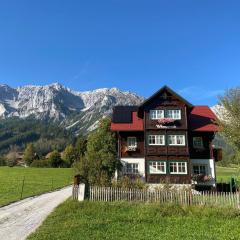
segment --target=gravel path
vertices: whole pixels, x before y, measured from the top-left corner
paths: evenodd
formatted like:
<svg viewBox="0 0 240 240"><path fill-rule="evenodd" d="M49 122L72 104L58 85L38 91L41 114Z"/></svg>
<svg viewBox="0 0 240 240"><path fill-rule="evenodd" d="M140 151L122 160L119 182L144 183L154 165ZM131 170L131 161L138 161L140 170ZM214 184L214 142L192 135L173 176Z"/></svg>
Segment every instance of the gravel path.
<svg viewBox="0 0 240 240"><path fill-rule="evenodd" d="M27 236L38 228L48 215L61 203L71 196L72 192L72 187L66 187L66 188L53 192L40 195L40 196L28 198L1 208L0 209L0 240L21 240L26 239Z"/></svg>

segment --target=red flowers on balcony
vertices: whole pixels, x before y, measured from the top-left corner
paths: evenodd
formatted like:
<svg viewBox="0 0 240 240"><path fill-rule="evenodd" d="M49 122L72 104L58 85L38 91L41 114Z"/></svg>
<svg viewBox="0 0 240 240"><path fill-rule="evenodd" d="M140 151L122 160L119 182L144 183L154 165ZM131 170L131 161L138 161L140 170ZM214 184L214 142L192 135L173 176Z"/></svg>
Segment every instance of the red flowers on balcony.
<svg viewBox="0 0 240 240"><path fill-rule="evenodd" d="M158 119L157 121L158 123L163 125L173 123L175 122L175 119L169 118L161 118L163 119Z"/></svg>
<svg viewBox="0 0 240 240"><path fill-rule="evenodd" d="M212 180L214 180L214 178L212 176L203 174L193 174L191 177L193 181L198 182L196 183L201 183L208 182Z"/></svg>

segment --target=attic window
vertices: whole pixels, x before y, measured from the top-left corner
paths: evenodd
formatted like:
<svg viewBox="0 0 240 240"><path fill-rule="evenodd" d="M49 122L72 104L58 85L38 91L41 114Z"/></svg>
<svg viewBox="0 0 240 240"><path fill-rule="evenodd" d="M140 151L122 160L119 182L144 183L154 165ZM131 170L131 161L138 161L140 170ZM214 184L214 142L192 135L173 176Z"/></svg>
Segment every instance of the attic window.
<svg viewBox="0 0 240 240"><path fill-rule="evenodd" d="M167 95L165 91L162 95L162 97L165 101L167 99Z"/></svg>

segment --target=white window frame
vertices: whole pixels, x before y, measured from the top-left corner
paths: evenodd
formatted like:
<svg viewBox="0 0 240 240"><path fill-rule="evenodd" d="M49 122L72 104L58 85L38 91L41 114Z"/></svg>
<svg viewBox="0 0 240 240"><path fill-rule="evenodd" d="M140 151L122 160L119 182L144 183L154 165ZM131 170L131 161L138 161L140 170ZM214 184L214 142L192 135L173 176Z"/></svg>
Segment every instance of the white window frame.
<svg viewBox="0 0 240 240"><path fill-rule="evenodd" d="M177 120L181 120L181 110L179 109L167 109L166 112L166 117L169 118L176 119ZM170 113L172 114L169 114Z"/></svg>
<svg viewBox="0 0 240 240"><path fill-rule="evenodd" d="M203 149L204 148L203 143L203 138L201 137L193 137L193 147L196 149ZM196 146L196 139L197 141L199 140L201 141L197 143L201 143L199 145L197 144Z"/></svg>
<svg viewBox="0 0 240 240"><path fill-rule="evenodd" d="M170 162L169 165L169 173L175 175L173 174L186 175L188 173L187 164L187 162ZM184 164L185 168L185 172L180 172L179 169L179 165L181 165ZM177 171L171 172L171 164L176 164L176 167Z"/></svg>
<svg viewBox="0 0 240 240"><path fill-rule="evenodd" d="M201 164L194 164L192 167L192 174L202 174L207 175L208 173L208 169L207 165ZM205 168L205 173L201 173L201 172L200 168L203 167ZM198 173L194 173L194 167L198 167Z"/></svg>
<svg viewBox="0 0 240 240"><path fill-rule="evenodd" d="M164 117L164 110L160 109L162 110L157 109L159 110L150 110L149 115L150 119L153 120L163 119Z"/></svg>
<svg viewBox="0 0 240 240"><path fill-rule="evenodd" d="M128 174L139 174L139 164L137 163L126 163L125 168L125 173Z"/></svg>
<svg viewBox="0 0 240 240"><path fill-rule="evenodd" d="M157 145L160 146L164 146L165 144L165 135L148 135L148 145L153 146ZM153 138L154 138L155 143L150 143L150 139ZM160 142L162 141L162 143L158 143Z"/></svg>
<svg viewBox="0 0 240 240"><path fill-rule="evenodd" d="M166 162L162 161L152 161L148 163L149 173L150 174L166 174L167 169L166 168ZM157 167L158 167L157 165L165 166L164 167L164 171L158 170ZM155 168L154 166L155 164Z"/></svg>
<svg viewBox="0 0 240 240"><path fill-rule="evenodd" d="M168 135L168 145L173 146L185 146L186 144L186 142L185 135ZM183 143L182 144L178 144L177 142L178 138L177 140L178 137L183 137ZM173 138L174 139L174 143L170 143L170 138Z"/></svg>
<svg viewBox="0 0 240 240"><path fill-rule="evenodd" d="M128 147L132 147L137 148L137 138L135 137L127 137L127 145ZM131 141L134 139L134 140L132 143ZM131 144L134 142L136 144Z"/></svg>

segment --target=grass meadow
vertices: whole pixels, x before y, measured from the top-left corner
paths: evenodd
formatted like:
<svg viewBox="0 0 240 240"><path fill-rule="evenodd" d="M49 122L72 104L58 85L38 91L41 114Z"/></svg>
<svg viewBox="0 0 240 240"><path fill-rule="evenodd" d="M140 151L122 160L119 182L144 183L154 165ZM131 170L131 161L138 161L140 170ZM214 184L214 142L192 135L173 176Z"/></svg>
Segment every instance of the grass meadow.
<svg viewBox="0 0 240 240"><path fill-rule="evenodd" d="M216 166L216 170L217 182L229 182L231 177L240 178L240 172L238 168L224 167Z"/></svg>
<svg viewBox="0 0 240 240"><path fill-rule="evenodd" d="M73 170L68 168L27 168L15 167L11 168L9 167L0 167L0 206L5 205L9 203L14 202L23 198L36 195L69 185L72 181L73 174ZM23 183L24 179L24 186L22 190Z"/></svg>
<svg viewBox="0 0 240 240"><path fill-rule="evenodd" d="M142 240L146 239L153 240L159 239L164 240L176 240L180 239L189 240L212 239L216 240L225 239L231 240L236 239L240 239L240 228L238 227L240 222L240 210L200 207L183 207L176 205L164 205L145 203L113 202L78 202L70 200L61 205L47 218L39 229L28 238L30 240L50 240L54 239L69 240L77 240L82 239L86 240L119 239L117 240L130 239Z"/></svg>
<svg viewBox="0 0 240 240"><path fill-rule="evenodd" d="M68 168L30 168L12 167L14 168L6 167L0 167L0 206L19 200L21 197L24 198L42 193L56 189L67 185L72 182L73 174L73 170ZM229 181L232 176L237 176L238 172L237 168L216 167L217 171L217 181ZM23 178L24 180L24 187L22 193Z"/></svg>

